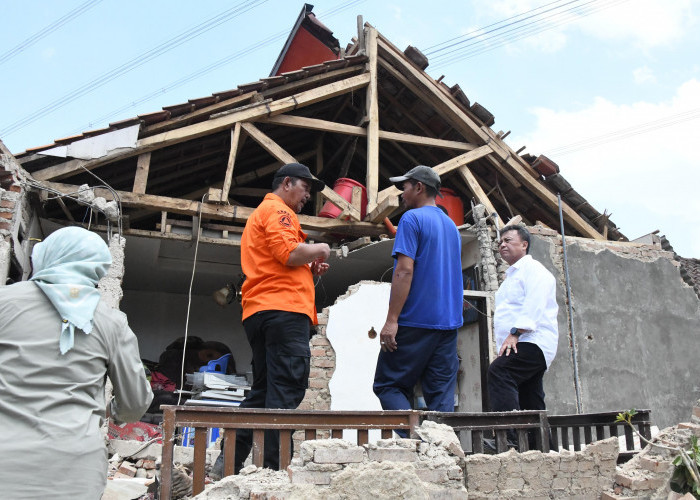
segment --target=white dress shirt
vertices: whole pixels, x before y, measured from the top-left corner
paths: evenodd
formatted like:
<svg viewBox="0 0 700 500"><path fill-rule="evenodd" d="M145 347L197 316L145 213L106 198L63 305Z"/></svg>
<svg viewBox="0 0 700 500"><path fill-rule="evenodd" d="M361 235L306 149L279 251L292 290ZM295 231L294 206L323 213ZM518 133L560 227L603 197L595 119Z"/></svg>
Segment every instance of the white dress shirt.
<svg viewBox="0 0 700 500"><path fill-rule="evenodd" d="M540 263L535 260L529 255L525 255L506 270L506 278L499 288L495 295L496 308L494 318L494 332L499 352L503 343L513 327L523 330L518 341L535 343L543 352L548 369L555 356L558 342L558 329L557 320L558 306L556 302L556 284L554 276Z"/></svg>

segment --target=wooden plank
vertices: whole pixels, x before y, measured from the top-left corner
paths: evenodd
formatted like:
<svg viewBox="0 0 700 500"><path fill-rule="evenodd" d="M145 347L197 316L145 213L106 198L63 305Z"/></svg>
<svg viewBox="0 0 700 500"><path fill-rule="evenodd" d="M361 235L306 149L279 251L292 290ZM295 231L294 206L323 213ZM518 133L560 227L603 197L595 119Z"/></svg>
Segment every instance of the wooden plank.
<svg viewBox="0 0 700 500"><path fill-rule="evenodd" d="M556 213L558 213L558 201L556 196L541 182L533 177L528 170L523 164L526 163L519 156L511 154L510 148L508 148L486 126L484 129L490 131L492 135L490 144L494 150L495 154L501 157L508 166L511 172L525 187L531 191ZM602 240L605 238L592 225L587 222L562 199L562 211L566 221L584 236L595 239Z"/></svg>
<svg viewBox="0 0 700 500"><path fill-rule="evenodd" d="M40 180L40 181L53 179L58 180L74 174L82 169L86 165L90 162L88 160L72 159L52 167L48 167L44 169L31 173L31 176L36 180Z"/></svg>
<svg viewBox="0 0 700 500"><path fill-rule="evenodd" d="M460 167L485 156L491 153L492 151L489 145L485 145L463 154L432 167L440 176L444 175ZM379 199L381 203L387 196L396 196L401 193L401 190L395 186L391 186L379 192Z"/></svg>
<svg viewBox="0 0 700 500"><path fill-rule="evenodd" d="M296 159L273 140L254 125L254 124L248 122L240 124L240 127L257 143L283 164L291 163L295 163Z"/></svg>
<svg viewBox="0 0 700 500"><path fill-rule="evenodd" d="M279 115L273 117L262 119L262 122L286 126L309 129L326 132L337 133L358 136L367 136L367 129L359 126L344 124L331 121L312 118L290 115ZM471 151L477 147L472 144L464 142L447 140L437 138L380 130L379 129L378 134L379 140L387 140L418 145L466 151Z"/></svg>
<svg viewBox="0 0 700 500"><path fill-rule="evenodd" d="M389 217L401 204L400 200L398 196L387 196L379 203L375 209L366 216L365 220L369 222L376 222L383 221L385 217Z"/></svg>
<svg viewBox="0 0 700 500"><path fill-rule="evenodd" d="M138 140L136 147L111 153L99 158L85 162L82 166L89 170L147 152L163 148L222 131L228 129L237 122L254 120L267 116L272 116L310 105L316 102L352 92L367 85L370 78L368 74L363 74L339 81L270 102L264 102L227 113L203 122L181 127L175 130L165 132ZM34 174L34 179L49 180L58 179L71 175L80 170L80 166L67 162L40 170Z"/></svg>
<svg viewBox="0 0 700 500"><path fill-rule="evenodd" d="M137 162L137 165L132 192L136 193L143 194L146 192L146 186L150 167L151 153L150 152L139 155Z"/></svg>
<svg viewBox="0 0 700 500"><path fill-rule="evenodd" d="M498 216L497 212L487 196L466 164L458 169L460 175L476 198L478 202L482 204L486 207L488 214L495 214ZM501 217L496 217L495 221L497 226L500 225Z"/></svg>
<svg viewBox="0 0 700 500"><path fill-rule="evenodd" d="M199 212L200 201L145 194L139 195L126 191L116 191L123 206L146 209L157 212L165 211L192 216L196 216ZM299 214L298 219L303 228L326 232L332 232L363 236L377 236L387 232L383 225L364 222L349 221L303 215ZM202 218L240 222L245 223L254 209L248 207L208 203L203 203L201 207ZM81 190L79 186L50 182L45 182L46 186L66 194L75 193ZM112 191L102 188L95 188L95 192L109 201L113 199Z"/></svg>
<svg viewBox="0 0 700 500"><path fill-rule="evenodd" d="M260 429L253 429L253 441L252 452L253 454L252 461L255 466L260 468L263 466L264 452L264 430Z"/></svg>
<svg viewBox="0 0 700 500"><path fill-rule="evenodd" d="M195 427L194 446L194 451L193 455L194 459L193 482L193 495L196 495L204 490L207 441L207 427Z"/></svg>
<svg viewBox="0 0 700 500"><path fill-rule="evenodd" d="M285 471L289 465L291 461L292 451L292 430L279 430L279 470Z"/></svg>
<svg viewBox="0 0 700 500"><path fill-rule="evenodd" d="M294 157L251 123L242 123L241 126L246 133L261 146L282 163L293 163L297 161ZM326 185L320 193L339 208L353 220L357 221L361 220L360 212L347 201Z"/></svg>
<svg viewBox="0 0 700 500"><path fill-rule="evenodd" d="M370 81L366 90L366 115L368 120L367 131L367 156L366 169L367 213L372 212L376 207L378 203L379 171L379 116L378 93L378 65L377 30L372 27L367 27L365 35L365 47L369 60L367 65L369 71Z"/></svg>
<svg viewBox="0 0 700 500"><path fill-rule="evenodd" d="M407 59L402 52L379 34L378 39L378 53L388 64L381 65L393 75L400 73L411 84L409 89L419 97L424 96L458 132L471 142L483 143L488 141L488 136L482 131L477 123L460 108L453 98L448 96L439 88L439 84L424 72L413 66Z"/></svg>
<svg viewBox="0 0 700 500"><path fill-rule="evenodd" d="M148 134L159 133L171 129L176 128L193 120L208 116L212 114L220 112L234 108L252 100L258 93L253 91L225 100L185 114L181 116L145 127L142 134Z"/></svg>
<svg viewBox="0 0 700 500"><path fill-rule="evenodd" d="M235 474L235 445L237 430L235 429L223 429L224 434L223 447L222 453L224 453L224 464L223 477L229 476Z"/></svg>
<svg viewBox="0 0 700 500"><path fill-rule="evenodd" d="M228 201L228 195L230 190L235 163L238 149L241 130L241 126L240 122L237 122L231 132L231 143L227 166L220 201L224 202Z"/></svg>

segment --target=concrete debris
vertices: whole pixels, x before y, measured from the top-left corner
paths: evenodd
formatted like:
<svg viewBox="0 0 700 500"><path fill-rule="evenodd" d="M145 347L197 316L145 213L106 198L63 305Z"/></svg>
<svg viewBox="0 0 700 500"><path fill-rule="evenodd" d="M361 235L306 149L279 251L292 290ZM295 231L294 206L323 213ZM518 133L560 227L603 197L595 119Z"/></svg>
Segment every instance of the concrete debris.
<svg viewBox="0 0 700 500"><path fill-rule="evenodd" d="M693 423L681 423L675 426L664 429L657 434L645 448L617 471L613 486L605 490L601 498L606 499L632 498L637 499L656 499L660 500L686 498L681 495L671 492L669 481L675 469L672 463L678 453L674 448L680 447L688 450L690 446L691 435L700 436L700 426ZM693 414L700 413L700 400L693 409Z"/></svg>
<svg viewBox="0 0 700 500"><path fill-rule="evenodd" d="M445 448L451 454L460 457L464 457L465 455L460 443L459 439L454 431L450 426L429 421L426 420L416 431L418 435L424 442Z"/></svg>

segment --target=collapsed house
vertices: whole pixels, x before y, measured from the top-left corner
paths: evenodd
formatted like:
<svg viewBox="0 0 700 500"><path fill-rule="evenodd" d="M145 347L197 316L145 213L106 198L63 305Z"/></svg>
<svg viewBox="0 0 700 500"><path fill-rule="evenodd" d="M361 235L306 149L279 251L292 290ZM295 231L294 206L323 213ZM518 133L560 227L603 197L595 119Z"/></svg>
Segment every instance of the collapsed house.
<svg viewBox="0 0 700 500"><path fill-rule="evenodd" d="M400 191L387 180L419 164L429 165L443 177L443 207L461 230L465 279L473 284L465 293L476 313L458 333L461 360L455 409L481 412L489 407L484 389L486 368L495 355L490 327L493 299L506 267L497 252L498 231L508 220L521 220L533 233L532 252L558 279L560 349L544 382L550 413L596 412L631 407L651 408L654 422L664 427L682 419L689 404L700 396L694 365L700 315L698 260L679 258L664 238L654 234L630 242L604 212L597 211L564 179L555 163L543 156L520 155L505 142L506 133L492 129L496 119L482 104L471 102L457 83L451 86L426 74L428 60L413 46L402 52L370 25L359 24L358 37L343 48L306 5L269 77L122 121L13 155L2 146L0 165L0 269L2 283L28 279L31 269L29 258L33 244L61 226L76 224L107 235L115 260L109 281L100 287L128 317L144 359L157 359L164 348L185 333L230 345L239 374L249 370L251 356L235 299L241 284L240 236L247 219L269 189L273 174L284 162L303 161L327 186L298 216L311 240L332 243L331 269L317 285L317 309L328 308L312 344L312 373L304 409L379 409L370 382L379 347L370 330L379 331L385 316L393 260L391 232L401 216ZM212 299L212 293L224 289L223 308Z"/></svg>

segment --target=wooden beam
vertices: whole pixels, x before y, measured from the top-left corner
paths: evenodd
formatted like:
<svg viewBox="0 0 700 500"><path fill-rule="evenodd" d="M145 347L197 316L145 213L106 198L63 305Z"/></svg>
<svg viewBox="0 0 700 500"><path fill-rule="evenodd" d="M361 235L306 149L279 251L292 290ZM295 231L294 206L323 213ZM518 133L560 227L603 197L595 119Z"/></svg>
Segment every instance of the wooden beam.
<svg viewBox="0 0 700 500"><path fill-rule="evenodd" d="M244 103L249 102L257 95L260 95L255 91L236 96L185 114L181 116L145 127L142 133L142 136L158 133L168 130L173 129L188 123L193 120L210 116L212 114L217 113L238 107Z"/></svg>
<svg viewBox="0 0 700 500"><path fill-rule="evenodd" d="M485 206L489 214L498 214L494 207L474 176L467 166L465 165L459 167L458 172L476 198L478 202ZM501 218L497 217L496 221L497 223L497 228L500 224Z"/></svg>
<svg viewBox="0 0 700 500"><path fill-rule="evenodd" d="M273 140L259 129L253 123L243 123L239 125L250 137L279 161L283 164L291 163L295 163L296 159Z"/></svg>
<svg viewBox="0 0 700 500"><path fill-rule="evenodd" d="M388 196L383 199L372 212L369 213L365 218L366 221L371 222L383 221L385 217L390 216L401 204L400 200L398 196Z"/></svg>
<svg viewBox="0 0 700 500"><path fill-rule="evenodd" d="M489 145L485 145L471 151L463 154L432 167L435 172L442 176L460 167L492 153L492 150ZM380 201L385 199L389 196L397 196L401 191L395 186L391 186L379 192L379 197Z"/></svg>
<svg viewBox="0 0 700 500"><path fill-rule="evenodd" d="M533 177L526 167L520 163L526 163L518 155L512 156L510 149L497 139L489 144L492 145L500 144L501 149L494 148L494 153L501 156L513 175L529 190L551 210L556 214L558 211L558 202L557 198L540 180ZM604 236L594 227L585 220L562 199L562 211L565 218L568 223L584 236L595 239L604 240Z"/></svg>
<svg viewBox="0 0 700 500"><path fill-rule="evenodd" d="M89 170L147 152L163 148L222 131L228 129L237 122L254 120L267 116L272 116L310 105L321 100L328 99L354 91L367 85L370 78L368 74L361 74L356 76L329 84L270 102L263 102L237 109L203 122L185 126L178 129L161 133L138 140L136 147L111 153L99 158L85 162L82 166ZM34 174L34 179L49 180L63 178L71 175L80 170L80 166L73 166L66 163L40 170Z"/></svg>
<svg viewBox="0 0 700 500"><path fill-rule="evenodd" d="M237 122L231 132L231 143L227 166L220 201L224 202L228 201L228 196L231 185L234 168L238 149L241 130L241 126L240 122Z"/></svg>
<svg viewBox="0 0 700 500"><path fill-rule="evenodd" d="M242 123L241 126L251 138L257 142L273 156L284 164L298 162L295 158L270 138L251 123ZM358 221L361 220L360 212L347 201L339 195L328 186L325 186L321 193L324 196L354 220Z"/></svg>
<svg viewBox="0 0 700 500"><path fill-rule="evenodd" d="M151 153L150 152L139 155L137 162L137 165L132 192L142 194L146 192L146 186L150 167Z"/></svg>
<svg viewBox="0 0 700 500"><path fill-rule="evenodd" d="M401 51L380 35L378 39L379 54L388 64L381 65L393 75L398 73L406 76L401 81L409 80L410 84L409 89L419 97L424 96L443 116L456 130L471 142L483 143L488 141L488 136L481 130L479 125L459 107L452 97L448 97L440 88L436 81L410 63Z"/></svg>
<svg viewBox="0 0 700 500"><path fill-rule="evenodd" d="M367 156L366 169L367 212L372 212L376 207L378 202L379 172L379 116L378 93L378 61L377 30L370 26L365 29L365 47L369 60L367 64L370 80L366 90L366 115L368 120L367 129Z"/></svg>
<svg viewBox="0 0 700 500"><path fill-rule="evenodd" d="M286 126L316 130L325 132L338 133L357 136L367 136L367 130L363 127L339 123L325 120L289 115L280 115L260 120L263 122ZM446 140L423 136L379 130L378 133L379 140L387 140L418 145L468 151L475 149L475 145L465 142Z"/></svg>
<svg viewBox="0 0 700 500"><path fill-rule="evenodd" d="M126 191L115 191L121 200L123 206L150 210L156 212L164 211L192 216L197 216L201 209L201 217L209 219L222 220L245 223L254 209L246 207L208 203L200 203L199 201L144 194L136 194ZM386 232L383 225L370 223L301 215L297 215L302 228L326 232L332 232L363 236L377 236ZM62 193L73 194L81 190L79 186L50 182L44 182L45 185ZM104 188L94 188L95 193L110 201L114 198L112 192Z"/></svg>

